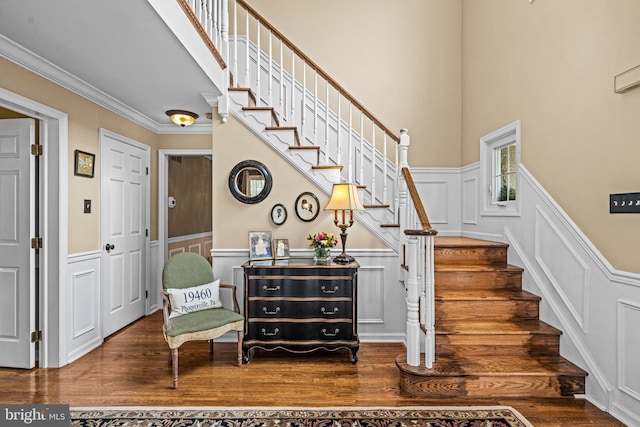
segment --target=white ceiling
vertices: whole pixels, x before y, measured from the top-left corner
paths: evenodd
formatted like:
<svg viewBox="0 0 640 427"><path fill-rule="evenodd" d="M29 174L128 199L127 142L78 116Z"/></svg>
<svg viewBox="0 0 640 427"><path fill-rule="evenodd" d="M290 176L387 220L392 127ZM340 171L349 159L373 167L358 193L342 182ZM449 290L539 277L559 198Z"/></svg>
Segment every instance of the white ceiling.
<svg viewBox="0 0 640 427"><path fill-rule="evenodd" d="M210 123L204 115L212 110L201 94L220 92L146 0L0 0L0 41L5 46L12 42L51 63L106 95L100 98L116 105L115 111L125 110L127 116L154 130L162 129L171 123L164 111L171 109L186 109L201 115L197 123Z"/></svg>

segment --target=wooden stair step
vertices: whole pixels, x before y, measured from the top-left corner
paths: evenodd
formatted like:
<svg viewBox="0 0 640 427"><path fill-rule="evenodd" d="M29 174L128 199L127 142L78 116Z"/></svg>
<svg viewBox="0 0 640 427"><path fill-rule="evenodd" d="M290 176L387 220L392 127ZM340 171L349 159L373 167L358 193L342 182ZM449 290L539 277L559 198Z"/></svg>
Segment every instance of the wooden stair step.
<svg viewBox="0 0 640 427"><path fill-rule="evenodd" d="M388 204L363 204L363 206L365 209L376 208L388 208L391 206Z"/></svg>
<svg viewBox="0 0 640 427"><path fill-rule="evenodd" d="M498 291L482 289L478 290L457 290L439 289L436 286L435 295L436 306L435 311L436 320L500 320L523 319L538 319L540 297L525 291Z"/></svg>
<svg viewBox="0 0 640 427"><path fill-rule="evenodd" d="M231 91L240 92L245 92L248 94L249 98L250 106L255 106L256 104L256 99L255 95L251 89L250 88L238 87L231 87L227 90Z"/></svg>
<svg viewBox="0 0 640 427"><path fill-rule="evenodd" d="M436 265L484 265L507 264L507 253L508 245L500 242L492 242L460 237L436 237L434 241L434 261Z"/></svg>
<svg viewBox="0 0 640 427"><path fill-rule="evenodd" d="M400 388L414 396L431 397L485 397L489 396L516 397L550 397L571 396L584 393L586 372L560 356L541 356L529 358L515 356L475 356L471 358L455 356L442 356L437 358L431 369L424 368L424 363L417 367L409 366L406 362L406 354L401 354L395 360L400 372Z"/></svg>
<svg viewBox="0 0 640 427"><path fill-rule="evenodd" d="M440 320L435 324L436 342L436 357L447 355L458 354L467 356L498 355L506 355L526 357L533 355L558 355L561 331L546 323L536 319L516 319L507 321L448 321Z"/></svg>
<svg viewBox="0 0 640 427"><path fill-rule="evenodd" d="M523 270L521 267L514 266L506 265L435 265L434 271L436 287L443 289L489 289L520 290Z"/></svg>

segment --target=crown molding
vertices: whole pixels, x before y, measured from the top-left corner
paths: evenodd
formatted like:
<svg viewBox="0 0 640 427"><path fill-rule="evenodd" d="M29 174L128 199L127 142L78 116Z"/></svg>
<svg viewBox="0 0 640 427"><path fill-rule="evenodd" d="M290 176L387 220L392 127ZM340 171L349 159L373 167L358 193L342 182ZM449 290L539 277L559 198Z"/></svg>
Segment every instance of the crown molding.
<svg viewBox="0 0 640 427"><path fill-rule="evenodd" d="M155 133L169 133L163 131L164 126L152 120L141 113L70 73L38 55L0 34L0 56L48 80L73 92ZM175 125L172 133L186 133L184 132L176 132Z"/></svg>

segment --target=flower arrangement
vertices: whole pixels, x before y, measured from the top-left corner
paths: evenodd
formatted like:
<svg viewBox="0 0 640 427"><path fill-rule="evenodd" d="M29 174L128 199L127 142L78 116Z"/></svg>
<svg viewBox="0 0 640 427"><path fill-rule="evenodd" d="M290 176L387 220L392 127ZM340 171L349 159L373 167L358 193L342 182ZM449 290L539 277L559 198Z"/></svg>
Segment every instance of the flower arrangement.
<svg viewBox="0 0 640 427"><path fill-rule="evenodd" d="M311 241L310 246L317 248L329 248L333 247L337 245L338 241L334 234L324 232L320 232L313 235L309 235L307 239Z"/></svg>

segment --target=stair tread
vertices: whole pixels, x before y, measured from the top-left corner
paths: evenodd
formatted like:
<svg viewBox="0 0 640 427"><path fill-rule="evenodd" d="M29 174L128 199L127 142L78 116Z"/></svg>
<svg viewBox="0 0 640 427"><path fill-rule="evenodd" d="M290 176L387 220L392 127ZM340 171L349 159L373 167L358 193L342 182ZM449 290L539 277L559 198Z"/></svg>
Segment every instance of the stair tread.
<svg viewBox="0 0 640 427"><path fill-rule="evenodd" d="M444 355L436 358L430 370L423 368L416 370L423 371L420 375L429 376L445 376L449 377L466 376L540 376L557 375L588 376L587 372L561 356L542 356L527 358L515 356L476 356L472 358Z"/></svg>
<svg viewBox="0 0 640 427"><path fill-rule="evenodd" d="M319 151L320 149L320 147L316 146L289 146L288 148L292 150L314 150Z"/></svg>
<svg viewBox="0 0 640 427"><path fill-rule="evenodd" d="M297 130L297 127L295 126L269 126L265 127L265 130L273 131L274 130Z"/></svg>
<svg viewBox="0 0 640 427"><path fill-rule="evenodd" d="M437 321L435 327L436 331L436 335L452 335L459 334L478 335L482 334L491 335L524 335L539 334L562 335L560 330L542 321L535 319L512 319L514 320L500 321L463 321L449 320Z"/></svg>
<svg viewBox="0 0 640 427"><path fill-rule="evenodd" d="M496 242L476 239L464 237L446 236L437 236L434 241L434 247L437 248L468 247L508 247L508 244L501 242Z"/></svg>
<svg viewBox="0 0 640 427"><path fill-rule="evenodd" d="M458 301L472 301L479 300L486 301L493 300L497 301L510 300L526 300L541 301L540 297L527 291L479 289L465 289L461 290L457 289L436 289L435 296L435 300Z"/></svg>
<svg viewBox="0 0 640 427"><path fill-rule="evenodd" d="M516 272L521 272L525 270L520 267L508 264L498 265L440 265L436 264L434 267L434 272L491 272L495 271Z"/></svg>

